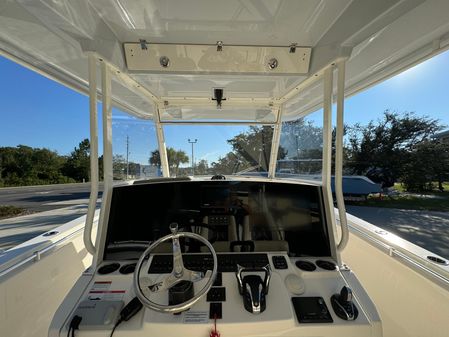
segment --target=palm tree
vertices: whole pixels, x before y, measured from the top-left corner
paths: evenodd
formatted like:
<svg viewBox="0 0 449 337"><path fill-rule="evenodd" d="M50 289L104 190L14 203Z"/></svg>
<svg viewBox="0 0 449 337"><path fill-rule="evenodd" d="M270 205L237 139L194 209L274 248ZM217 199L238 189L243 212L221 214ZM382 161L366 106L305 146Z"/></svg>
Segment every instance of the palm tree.
<svg viewBox="0 0 449 337"><path fill-rule="evenodd" d="M189 163L189 158L185 152L181 150L176 150L173 148L169 147L166 149L167 153L168 163L171 173L178 176L178 172L180 164ZM157 166L161 166L161 163L159 150L151 151L151 155L149 159L149 163Z"/></svg>

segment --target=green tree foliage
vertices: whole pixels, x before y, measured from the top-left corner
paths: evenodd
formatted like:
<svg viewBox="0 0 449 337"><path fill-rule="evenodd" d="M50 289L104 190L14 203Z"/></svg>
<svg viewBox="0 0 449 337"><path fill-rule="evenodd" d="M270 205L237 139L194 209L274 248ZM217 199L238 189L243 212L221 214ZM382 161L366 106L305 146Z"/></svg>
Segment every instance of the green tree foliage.
<svg viewBox="0 0 449 337"><path fill-rule="evenodd" d="M435 174L427 170L424 175L422 169L429 167L424 160L426 151L430 151L431 147L435 146L435 142L429 142L433 134L442 128L437 121L428 117L417 116L413 113L407 113L401 114L385 111L382 119L376 122L372 121L364 126L356 125L350 129L349 134L348 160L346 166L352 174L365 175L371 170L376 169L388 176L390 184L396 181L407 181L410 189L423 189L427 185L422 183L422 179L429 181L435 178ZM418 184L419 188L409 183L419 176L422 178Z"/></svg>
<svg viewBox="0 0 449 337"><path fill-rule="evenodd" d="M62 174L61 170L65 162L65 158L58 155L57 153L47 149L32 148L27 146L20 145L16 147L6 147L0 148L0 186L13 186L32 185L62 183L73 182L75 181L67 177Z"/></svg>
<svg viewBox="0 0 449 337"><path fill-rule="evenodd" d="M195 166L195 174L198 175L205 175L209 174L209 166L207 160L203 159L201 159Z"/></svg>
<svg viewBox="0 0 449 337"><path fill-rule="evenodd" d="M211 174L223 174L228 175L236 173L236 172L245 170L252 167L249 162L248 162L233 152L228 152L225 156L221 157L216 161L211 163Z"/></svg>
<svg viewBox="0 0 449 337"><path fill-rule="evenodd" d="M170 170L171 174L177 176L179 172L179 166L189 162L189 158L185 152L181 150L176 150L173 148L169 147L166 149L167 153L168 163ZM161 167L161 162L159 150L154 150L156 151L152 151L149 160L149 164Z"/></svg>
<svg viewBox="0 0 449 337"><path fill-rule="evenodd" d="M229 174L250 169L263 172L267 172L268 171L273 133L273 128L270 126L251 126L248 132L241 133L228 140L228 142L232 147L233 151L228 153L211 164L213 174ZM287 151L280 145L278 156L280 159L285 158Z"/></svg>
<svg viewBox="0 0 449 337"><path fill-rule="evenodd" d="M288 153L290 159L322 159L323 131L321 127L316 127L312 121L307 121L303 118L301 118L296 120L283 123L281 137L281 143L285 149L285 152ZM279 157L278 159L283 159Z"/></svg>
<svg viewBox="0 0 449 337"><path fill-rule="evenodd" d="M123 155L113 155L113 179L118 180L135 179L138 177L140 177L141 165L137 163L129 161L127 165L126 160ZM128 172L128 177L127 175Z"/></svg>
<svg viewBox="0 0 449 337"><path fill-rule="evenodd" d="M449 179L449 144L441 143L434 140L426 140L415 145L407 154L407 159L404 165L401 181L406 190L417 192L430 191L437 187L441 190L443 190L443 182ZM435 187L435 181L439 185Z"/></svg>
<svg viewBox="0 0 449 337"><path fill-rule="evenodd" d="M273 128L270 126L256 127L258 126L251 126L249 131L244 133L240 133L227 142L232 145L233 151L242 161L246 161L251 166L257 166L259 170L267 171L269 165L271 146L271 141L273 132Z"/></svg>
<svg viewBox="0 0 449 337"><path fill-rule="evenodd" d="M78 147L75 147L74 151L72 151L62 169L63 174L79 182L85 181L89 181L90 171L90 143L88 139L84 139L84 140L80 142Z"/></svg>

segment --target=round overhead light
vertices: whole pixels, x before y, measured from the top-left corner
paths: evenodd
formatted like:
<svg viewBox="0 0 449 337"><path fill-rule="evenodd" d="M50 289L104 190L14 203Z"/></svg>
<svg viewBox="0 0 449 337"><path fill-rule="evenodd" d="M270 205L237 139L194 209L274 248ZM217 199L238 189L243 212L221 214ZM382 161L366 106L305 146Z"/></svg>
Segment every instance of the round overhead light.
<svg viewBox="0 0 449 337"><path fill-rule="evenodd" d="M277 68L278 64L278 60L275 58L271 58L268 62L268 66L270 70L272 70L276 68Z"/></svg>
<svg viewBox="0 0 449 337"><path fill-rule="evenodd" d="M161 56L160 59L160 64L163 68L167 68L169 66L170 62L169 58L166 56Z"/></svg>

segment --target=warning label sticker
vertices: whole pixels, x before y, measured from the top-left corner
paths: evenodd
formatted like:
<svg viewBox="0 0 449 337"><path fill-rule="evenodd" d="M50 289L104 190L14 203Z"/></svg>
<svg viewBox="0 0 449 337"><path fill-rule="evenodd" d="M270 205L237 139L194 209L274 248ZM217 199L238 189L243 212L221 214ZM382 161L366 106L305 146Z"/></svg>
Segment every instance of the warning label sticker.
<svg viewBox="0 0 449 337"><path fill-rule="evenodd" d="M88 299L91 300L122 300L124 295L127 292L124 290L111 290L111 281L103 281L101 282L95 282L88 294Z"/></svg>
<svg viewBox="0 0 449 337"><path fill-rule="evenodd" d="M209 312L207 311L189 311L184 313L183 323L188 324L194 324L209 323Z"/></svg>

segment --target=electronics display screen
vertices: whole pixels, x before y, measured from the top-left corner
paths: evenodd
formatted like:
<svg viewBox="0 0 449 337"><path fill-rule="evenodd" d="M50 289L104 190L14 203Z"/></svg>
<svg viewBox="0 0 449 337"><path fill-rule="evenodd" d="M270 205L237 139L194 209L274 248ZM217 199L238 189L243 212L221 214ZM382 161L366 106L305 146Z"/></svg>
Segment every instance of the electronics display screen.
<svg viewBox="0 0 449 337"><path fill-rule="evenodd" d="M221 241L225 241L220 247L226 246L226 241L254 241L256 247L279 244L291 256L330 256L329 237L325 224L320 187L316 186L277 182L243 181L168 181L118 187L114 188L111 205L106 244L105 258L108 259L108 247L116 246L122 242L146 241L151 242L170 233L169 224L175 221L182 230L204 233L194 225L207 222L214 225L213 229L209 229L208 239L216 245Z"/></svg>

